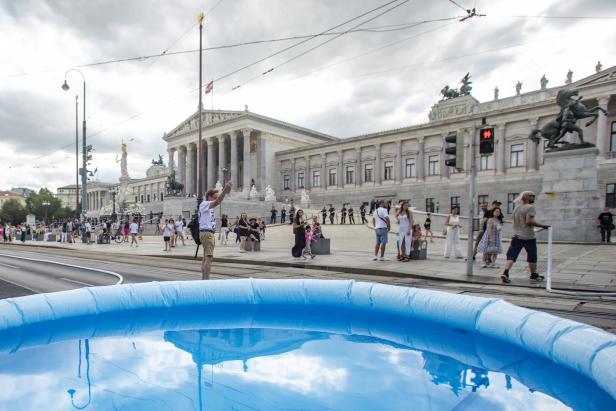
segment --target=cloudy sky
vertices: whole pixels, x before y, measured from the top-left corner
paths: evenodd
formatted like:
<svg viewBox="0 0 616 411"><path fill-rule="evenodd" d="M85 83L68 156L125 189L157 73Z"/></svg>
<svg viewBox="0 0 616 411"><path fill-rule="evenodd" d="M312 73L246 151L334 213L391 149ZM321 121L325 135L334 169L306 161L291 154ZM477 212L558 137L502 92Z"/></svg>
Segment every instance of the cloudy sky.
<svg viewBox="0 0 616 411"><path fill-rule="evenodd" d="M225 75L301 41L296 39L204 51L204 79L225 78L215 83L213 104L209 95L204 99L205 108L240 110L247 104L249 110L336 136L345 137L426 122L430 106L439 99L439 91L446 83L454 86L467 71L473 75L473 94L479 101L491 100L496 84L502 97L514 94L516 81L523 81L523 92L539 88L539 78L545 73L551 86L561 85L569 68L574 71L574 80L592 74L598 59L606 67L616 65L615 0L455 0L464 7L476 7L484 16L461 22L454 18L466 13L450 0L211 0L63 0L0 0L0 166L0 190L18 186L55 188L75 181L75 93L82 105L82 78L72 71L67 78L71 88L67 93L60 88L68 68L79 66L86 79L88 141L95 146L93 167L100 181L117 181L120 171L115 161L122 140L129 141L129 171L132 177L142 177L151 159L166 152L161 137L198 108L198 53L197 14L205 11L204 48L322 33L385 4L392 3L331 31L341 33L355 27L365 30L314 38L231 76ZM88 64L162 54L166 56L95 65ZM287 63L292 58L326 41L331 41ZM276 66L275 70L264 76L259 75Z"/></svg>

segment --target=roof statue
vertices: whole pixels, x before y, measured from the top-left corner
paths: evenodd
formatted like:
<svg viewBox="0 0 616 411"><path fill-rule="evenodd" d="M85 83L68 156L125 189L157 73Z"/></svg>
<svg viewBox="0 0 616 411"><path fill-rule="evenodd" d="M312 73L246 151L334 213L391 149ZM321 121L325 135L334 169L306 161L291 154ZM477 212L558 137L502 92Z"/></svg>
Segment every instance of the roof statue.
<svg viewBox="0 0 616 411"><path fill-rule="evenodd" d="M560 112L556 119L549 122L540 129L535 129L531 131L529 138L536 143L540 143L540 136L549 141L545 151L556 151L564 149L571 149L595 146L592 143L584 142L582 129L576 125L577 120L587 118L593 118L585 124L586 128L596 121L600 112L607 116L608 112L599 106L588 108L581 102L582 97L573 98L579 95L577 89L560 89L555 100L561 108ZM579 144L571 144L564 141L559 141L568 133L572 133L576 131L580 142Z"/></svg>
<svg viewBox="0 0 616 411"><path fill-rule="evenodd" d="M455 98L462 96L470 95L472 88L470 78L470 73L467 73L461 80L460 82L462 85L459 90L457 89L451 88L447 85L442 88L441 93L443 96L443 100Z"/></svg>
<svg viewBox="0 0 616 411"><path fill-rule="evenodd" d="M159 154L158 156L158 160L156 160L152 159L152 165L164 165L162 155Z"/></svg>

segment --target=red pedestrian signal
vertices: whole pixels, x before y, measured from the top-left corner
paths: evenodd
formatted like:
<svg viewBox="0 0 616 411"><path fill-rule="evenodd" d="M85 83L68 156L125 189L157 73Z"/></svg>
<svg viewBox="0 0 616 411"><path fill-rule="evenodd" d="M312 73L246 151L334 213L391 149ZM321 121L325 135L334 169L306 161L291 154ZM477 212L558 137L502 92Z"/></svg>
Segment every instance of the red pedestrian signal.
<svg viewBox="0 0 616 411"><path fill-rule="evenodd" d="M494 154L494 127L489 128L484 128L480 130L480 154Z"/></svg>

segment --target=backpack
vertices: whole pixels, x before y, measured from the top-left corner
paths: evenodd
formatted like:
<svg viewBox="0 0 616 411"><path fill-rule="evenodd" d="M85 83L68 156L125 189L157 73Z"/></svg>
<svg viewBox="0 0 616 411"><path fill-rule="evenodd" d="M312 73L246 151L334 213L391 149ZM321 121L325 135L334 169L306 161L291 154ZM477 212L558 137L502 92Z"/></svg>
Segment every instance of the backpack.
<svg viewBox="0 0 616 411"><path fill-rule="evenodd" d="M187 226L189 228L191 235L193 239L197 245L201 245L201 242L199 234L199 225L196 215Z"/></svg>

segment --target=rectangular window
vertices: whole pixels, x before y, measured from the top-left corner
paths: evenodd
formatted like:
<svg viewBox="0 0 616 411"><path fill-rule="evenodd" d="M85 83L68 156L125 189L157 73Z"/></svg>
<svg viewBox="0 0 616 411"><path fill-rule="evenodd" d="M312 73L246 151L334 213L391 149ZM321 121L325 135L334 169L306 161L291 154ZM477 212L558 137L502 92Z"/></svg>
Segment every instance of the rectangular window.
<svg viewBox="0 0 616 411"><path fill-rule="evenodd" d="M406 159L405 164L405 178L411 178L416 177L416 169L415 160L413 159Z"/></svg>
<svg viewBox="0 0 616 411"><path fill-rule="evenodd" d="M491 155L481 155L480 160L480 169L481 171L488 170L493 170L494 168L494 156L490 154Z"/></svg>
<svg viewBox="0 0 616 411"><path fill-rule="evenodd" d="M355 170L355 166L347 166L346 169L346 179L345 184L354 184L355 177L354 176Z"/></svg>
<svg viewBox="0 0 616 411"><path fill-rule="evenodd" d="M162 200L163 202L163 193L161 192L159 197L161 202Z"/></svg>
<svg viewBox="0 0 616 411"><path fill-rule="evenodd" d="M515 204L514 202L515 198L520 194L518 193L508 193L507 202L507 213L509 214L513 213L514 207L515 209Z"/></svg>
<svg viewBox="0 0 616 411"><path fill-rule="evenodd" d="M385 161L384 164L384 180L393 180L393 161Z"/></svg>
<svg viewBox="0 0 616 411"><path fill-rule="evenodd" d="M511 146L510 159L510 168L519 167L524 167L524 144L514 144Z"/></svg>
<svg viewBox="0 0 616 411"><path fill-rule="evenodd" d="M439 155L431 155L429 156L428 169L428 175L431 176L439 175L440 172L439 167Z"/></svg>
<svg viewBox="0 0 616 411"><path fill-rule="evenodd" d="M616 195L615 191L616 187L616 184L612 183L606 185L606 198L605 207L614 208L616 208Z"/></svg>
<svg viewBox="0 0 616 411"><path fill-rule="evenodd" d="M460 196L451 196L450 199L450 209L452 209L455 207L457 207L460 211Z"/></svg>
<svg viewBox="0 0 616 411"><path fill-rule="evenodd" d="M148 194L147 197L147 201L149 204L150 200L150 194Z"/></svg>
<svg viewBox="0 0 616 411"><path fill-rule="evenodd" d="M373 176L373 165L371 164L365 164L364 169L364 182L372 182L374 181Z"/></svg>
<svg viewBox="0 0 616 411"><path fill-rule="evenodd" d="M337 184L336 181L337 172L336 168L331 168L330 170L329 168L328 181L328 185L330 186L334 186Z"/></svg>
<svg viewBox="0 0 616 411"><path fill-rule="evenodd" d="M321 186L320 177L320 170L314 170L312 176L312 186L315 187L319 187Z"/></svg>
<svg viewBox="0 0 616 411"><path fill-rule="evenodd" d="M144 195L141 195L140 198L141 201L139 202L143 203L144 201Z"/></svg>
<svg viewBox="0 0 616 411"><path fill-rule="evenodd" d="M135 203L139 202L138 201L138 196L135 196Z"/></svg>
<svg viewBox="0 0 616 411"><path fill-rule="evenodd" d="M302 189L305 188L304 185L304 172L298 172L297 175L297 187L298 189Z"/></svg>
<svg viewBox="0 0 616 411"><path fill-rule="evenodd" d="M481 208L480 208L482 204L484 204L488 205L489 197L489 195L478 195L478 200L477 205L478 203L477 211L478 209L480 213Z"/></svg>
<svg viewBox="0 0 616 411"><path fill-rule="evenodd" d="M290 176L288 175L284 175L283 178L283 189L285 190L289 190L290 188Z"/></svg>
<svg viewBox="0 0 616 411"><path fill-rule="evenodd" d="M435 199L433 198L426 198L425 202L426 206L425 205L426 212L434 213L435 207Z"/></svg>
<svg viewBox="0 0 616 411"><path fill-rule="evenodd" d="M611 152L616 153L616 121L615 121L611 123L610 145L609 148L610 153Z"/></svg>
<svg viewBox="0 0 616 411"><path fill-rule="evenodd" d="M153 200L156 201L157 197L157 196L156 192L153 196Z"/></svg>

